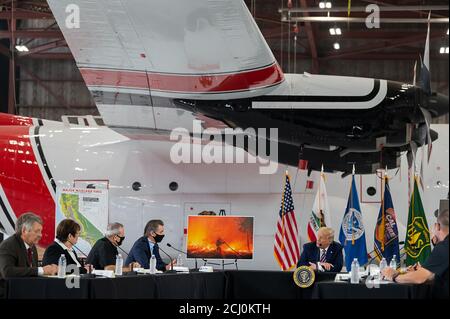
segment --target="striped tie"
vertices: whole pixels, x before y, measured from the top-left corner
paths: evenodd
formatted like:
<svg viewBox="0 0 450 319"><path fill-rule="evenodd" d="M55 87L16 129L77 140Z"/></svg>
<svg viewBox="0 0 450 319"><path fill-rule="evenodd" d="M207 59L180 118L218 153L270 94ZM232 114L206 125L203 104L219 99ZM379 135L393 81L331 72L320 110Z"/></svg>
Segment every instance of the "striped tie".
<svg viewBox="0 0 450 319"><path fill-rule="evenodd" d="M321 261L322 263L326 261L326 251L327 250L323 249L321 251L320 263Z"/></svg>

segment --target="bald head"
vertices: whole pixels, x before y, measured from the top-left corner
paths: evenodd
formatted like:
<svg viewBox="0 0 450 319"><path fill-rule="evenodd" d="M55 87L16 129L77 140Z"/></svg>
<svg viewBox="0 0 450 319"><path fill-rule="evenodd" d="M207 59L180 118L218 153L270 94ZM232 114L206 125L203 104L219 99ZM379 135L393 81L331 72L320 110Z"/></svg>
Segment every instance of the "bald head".
<svg viewBox="0 0 450 319"><path fill-rule="evenodd" d="M328 227L322 227L318 230L317 237L317 241L316 243L317 247L325 249L333 242L334 238L334 231L332 228Z"/></svg>

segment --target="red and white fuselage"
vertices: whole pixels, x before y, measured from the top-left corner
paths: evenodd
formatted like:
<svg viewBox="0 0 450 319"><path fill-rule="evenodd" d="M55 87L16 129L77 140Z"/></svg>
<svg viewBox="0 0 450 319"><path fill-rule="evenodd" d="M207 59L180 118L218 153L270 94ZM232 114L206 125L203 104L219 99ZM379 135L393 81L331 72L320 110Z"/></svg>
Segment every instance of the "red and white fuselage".
<svg viewBox="0 0 450 319"><path fill-rule="evenodd" d="M280 166L275 175L260 175L258 164L174 164L170 158L170 151L175 142L169 140L169 136L154 134L144 139L130 139L107 127L101 126L69 126L60 122L44 121L0 115L0 222L7 233L12 235L14 220L24 212L34 212L44 219L44 229L41 245L45 247L55 239L55 189L61 187L73 187L77 181L108 181L109 197L108 221L120 221L126 228L125 250L129 249L135 240L141 236L144 225L150 218L162 218L166 224L167 241L180 248L184 245L184 232L187 216L203 210L224 210L231 215L255 215L255 256L253 261L242 261L242 268L252 268L277 269L271 249L280 204L285 166ZM440 199L446 198L448 191L448 156L439 156L448 154L448 125L433 126L442 136L434 145L435 150L429 166L425 166L424 193L423 200L429 223L433 221L433 211L438 208ZM319 174L314 171L309 179L305 172L289 166L294 193L294 204L302 243L307 240L307 224L316 189L305 189L306 179L317 181ZM379 209L379 180L374 176L363 176L358 179L368 247L373 247L371 233L374 228ZM390 183L399 226L400 238L404 238L408 204L408 183L406 159L402 157L403 165L397 173L391 169L392 179ZM349 178L342 179L338 174L327 174L327 186L330 205L332 227L338 231L345 208L350 184ZM372 185L378 190L377 195L371 197L366 194L366 189ZM179 186L176 191L171 191L168 185L175 181ZM132 185L138 181L142 186L139 191L133 190Z"/></svg>

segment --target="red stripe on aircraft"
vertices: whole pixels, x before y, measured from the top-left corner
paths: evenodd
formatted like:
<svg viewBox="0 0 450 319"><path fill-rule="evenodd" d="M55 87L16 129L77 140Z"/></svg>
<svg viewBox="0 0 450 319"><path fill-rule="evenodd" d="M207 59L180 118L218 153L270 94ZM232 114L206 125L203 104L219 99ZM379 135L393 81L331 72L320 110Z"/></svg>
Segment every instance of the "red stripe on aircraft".
<svg viewBox="0 0 450 319"><path fill-rule="evenodd" d="M33 125L33 121L32 118L14 115L2 113L0 113L0 126L29 126Z"/></svg>
<svg viewBox="0 0 450 319"><path fill-rule="evenodd" d="M284 80L284 76L278 64L274 64L260 69L227 74L193 75L153 73L115 70L85 69L80 69L82 75L88 86L100 86L135 89L148 89L162 91L185 93L222 93L252 90L274 85L280 83Z"/></svg>
<svg viewBox="0 0 450 319"><path fill-rule="evenodd" d="M44 180L43 174L40 170L32 146L29 134L29 127L23 126L0 126L0 182L13 211L8 213L13 214L17 217L25 213L30 212L37 214L42 218L44 224L42 238L39 244L41 246L46 247L54 241L55 231L55 203Z"/></svg>

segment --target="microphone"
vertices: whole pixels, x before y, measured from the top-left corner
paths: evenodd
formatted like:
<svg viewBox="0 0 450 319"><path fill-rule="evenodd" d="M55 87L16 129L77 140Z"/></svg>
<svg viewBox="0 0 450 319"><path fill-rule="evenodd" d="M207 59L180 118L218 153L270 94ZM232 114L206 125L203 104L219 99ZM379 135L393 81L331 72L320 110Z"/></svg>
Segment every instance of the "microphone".
<svg viewBox="0 0 450 319"><path fill-rule="evenodd" d="M80 258L81 263L81 267L84 268L85 266L85 260L88 256L89 255L85 253L75 245L72 245L73 249L74 248L82 254L85 258L85 259L81 259ZM87 278L95 278L95 276L96 275L92 274L92 266L91 264L88 268L88 273L86 274L81 274L82 277Z"/></svg>
<svg viewBox="0 0 450 319"><path fill-rule="evenodd" d="M119 246L115 246L128 256L129 254L123 249Z"/></svg>
<svg viewBox="0 0 450 319"><path fill-rule="evenodd" d="M85 253L75 245L72 245L72 247L73 247L77 250L87 258L88 255Z"/></svg>
<svg viewBox="0 0 450 319"><path fill-rule="evenodd" d="M174 247L169 243L166 244L166 245L171 248L178 252L182 253L187 256L189 255L185 252ZM195 258L195 269L198 269L197 260L197 258Z"/></svg>
<svg viewBox="0 0 450 319"><path fill-rule="evenodd" d="M167 271L166 269L166 273L175 273L177 272L173 270L173 260L171 256L160 247L159 246L158 244L159 250L160 250L167 256L169 257L171 266L171 269Z"/></svg>

